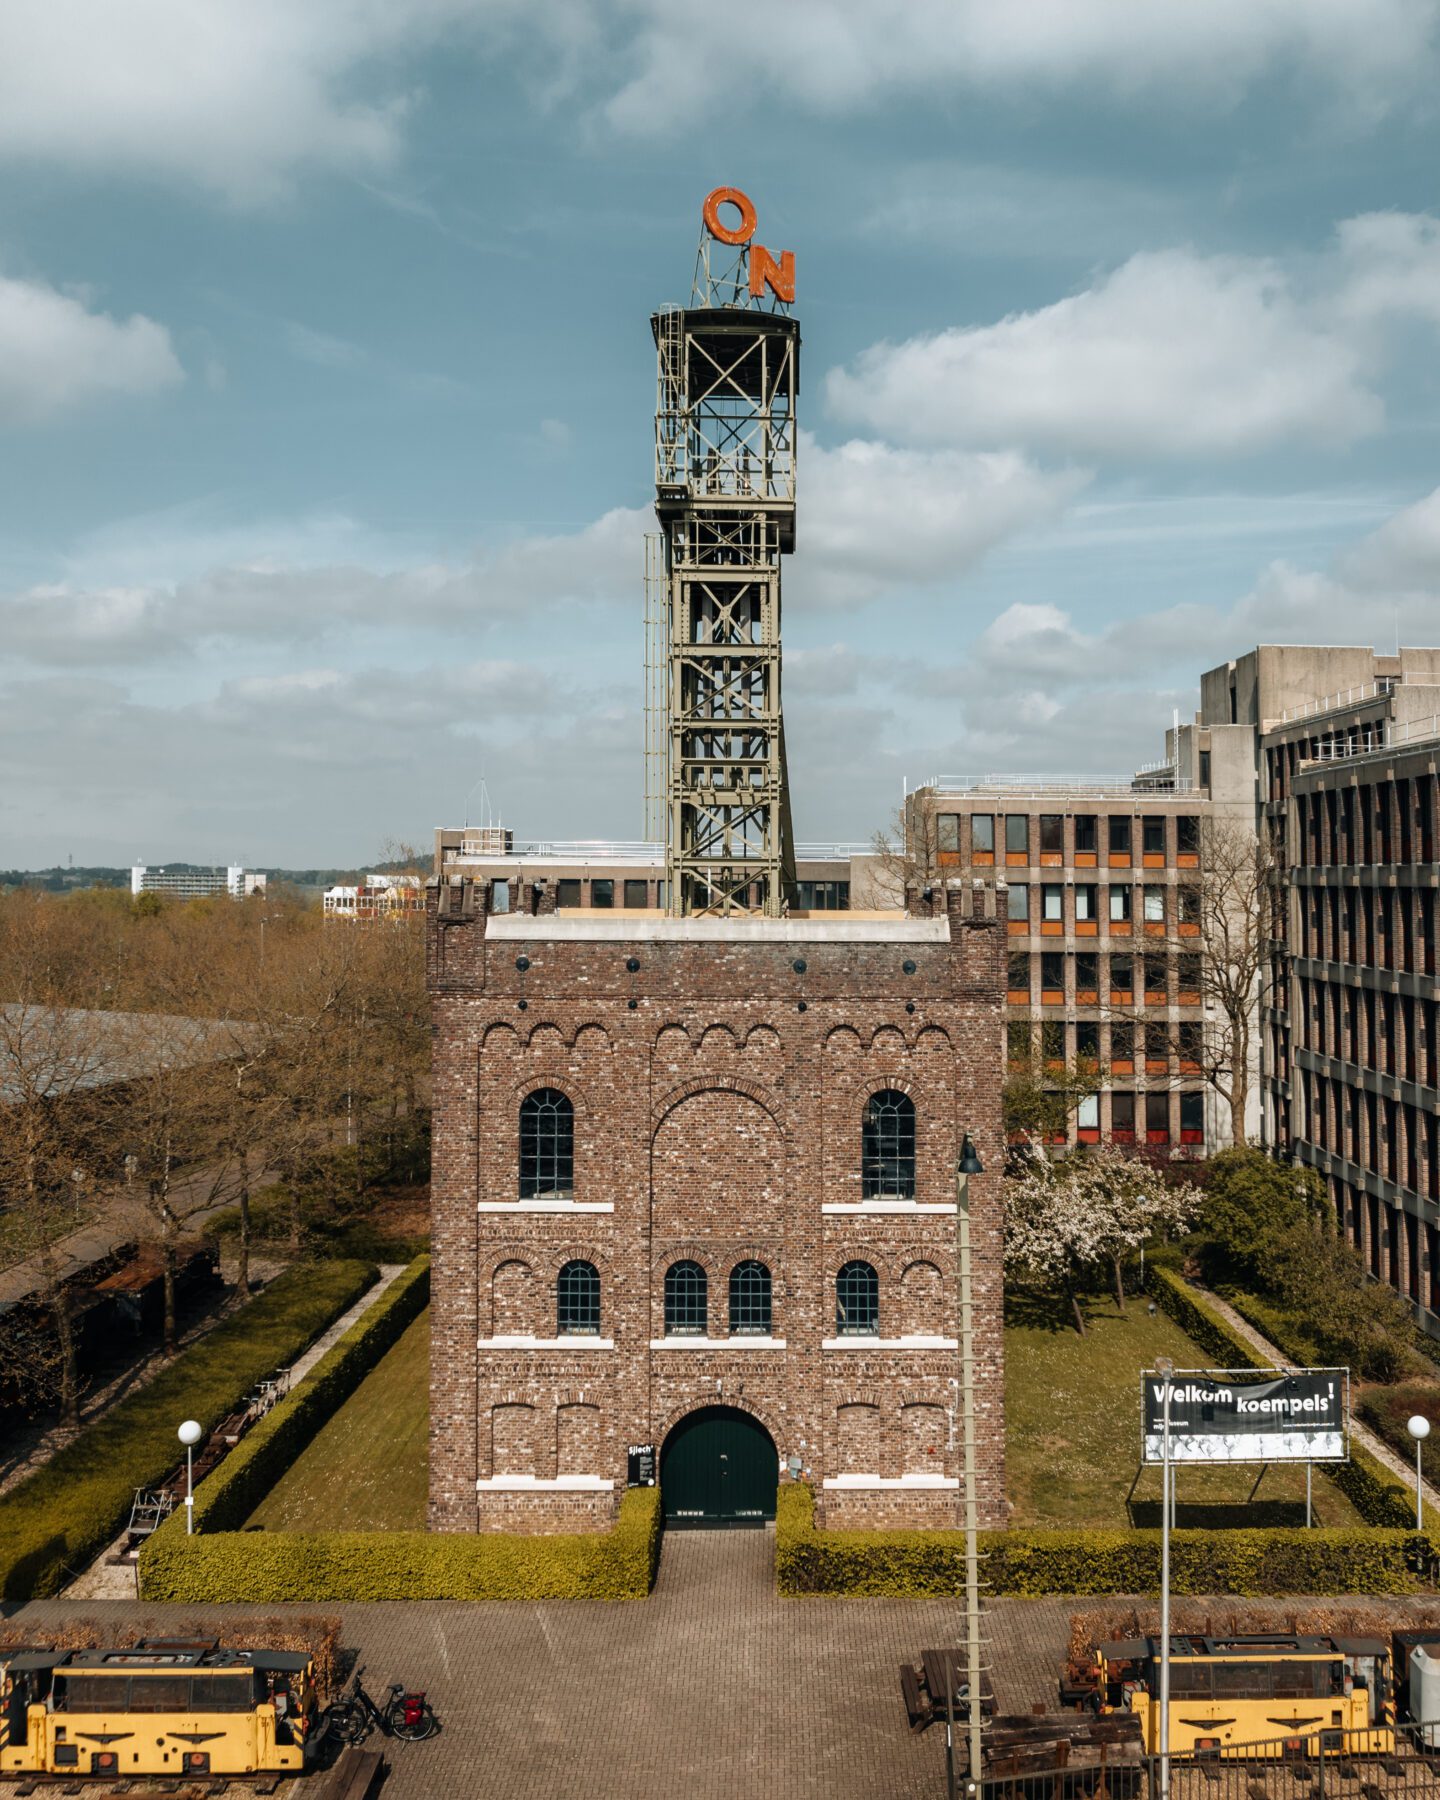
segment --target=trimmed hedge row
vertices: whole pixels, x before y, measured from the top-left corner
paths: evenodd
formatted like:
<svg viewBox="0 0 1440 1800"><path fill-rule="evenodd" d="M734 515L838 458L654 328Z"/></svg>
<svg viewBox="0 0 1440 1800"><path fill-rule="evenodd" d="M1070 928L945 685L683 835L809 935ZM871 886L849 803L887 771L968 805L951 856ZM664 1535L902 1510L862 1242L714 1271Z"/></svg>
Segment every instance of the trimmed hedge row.
<svg viewBox="0 0 1440 1800"><path fill-rule="evenodd" d="M1171 1581L1177 1594L1402 1594L1422 1587L1410 1564L1431 1557L1429 1540L1410 1532L1363 1529L1180 1531L1171 1534ZM777 1509L776 1571L780 1593L906 1596L955 1596L964 1584L964 1533L957 1530L817 1531L811 1489L798 1483L781 1487ZM1147 1593L1160 1585L1161 1532L1130 1530L998 1531L980 1533L984 1581L991 1592L1027 1597Z"/></svg>
<svg viewBox="0 0 1440 1800"><path fill-rule="evenodd" d="M1199 1346L1216 1359L1217 1366L1240 1368L1266 1367L1264 1358L1234 1332L1227 1320L1168 1267L1152 1267L1147 1273L1147 1287L1156 1301ZM1316 1465L1346 1496L1369 1526L1402 1532L1413 1525L1413 1503L1388 1469L1352 1440L1349 1462ZM1268 1324L1258 1317L1249 1322L1269 1336ZM1273 1340L1288 1355L1285 1345Z"/></svg>
<svg viewBox="0 0 1440 1800"><path fill-rule="evenodd" d="M174 1469L181 1453L175 1433L181 1420L194 1417L207 1429L219 1422L261 1378L292 1361L378 1278L373 1265L353 1261L292 1268L161 1371L151 1382L114 1406L41 1468L0 1499L0 1595L11 1600L52 1596L121 1530L130 1512L135 1488L157 1484Z"/></svg>
<svg viewBox="0 0 1440 1800"><path fill-rule="evenodd" d="M662 1524L659 1490L631 1489L622 1498L617 1523L609 1533L526 1536L488 1533L360 1532L309 1533L235 1532L193 1536L157 1532L141 1557L144 1599L209 1604L236 1601L270 1604L296 1601L642 1599L649 1593L658 1559Z"/></svg>
<svg viewBox="0 0 1440 1800"><path fill-rule="evenodd" d="M268 1492L423 1309L429 1298L430 1264L428 1257L420 1259L404 1272L321 1359L301 1384L265 1416L196 1491L195 1531L221 1532L242 1527ZM146 1598L146 1566L156 1543L184 1534L184 1520L173 1516L141 1551L141 1593Z"/></svg>

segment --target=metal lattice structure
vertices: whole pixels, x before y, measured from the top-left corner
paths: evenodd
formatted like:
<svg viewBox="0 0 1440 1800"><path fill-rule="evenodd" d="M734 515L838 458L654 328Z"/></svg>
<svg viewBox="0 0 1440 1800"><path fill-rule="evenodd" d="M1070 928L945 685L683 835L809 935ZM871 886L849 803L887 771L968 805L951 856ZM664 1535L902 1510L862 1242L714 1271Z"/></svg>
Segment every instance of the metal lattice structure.
<svg viewBox="0 0 1440 1800"><path fill-rule="evenodd" d="M663 598L667 904L674 915L781 915L794 889L794 856L781 707L781 557L794 547L799 330L788 310L750 302L742 276L747 245L720 279L703 236L694 306L662 308L651 320L657 348L656 507L663 536Z"/></svg>

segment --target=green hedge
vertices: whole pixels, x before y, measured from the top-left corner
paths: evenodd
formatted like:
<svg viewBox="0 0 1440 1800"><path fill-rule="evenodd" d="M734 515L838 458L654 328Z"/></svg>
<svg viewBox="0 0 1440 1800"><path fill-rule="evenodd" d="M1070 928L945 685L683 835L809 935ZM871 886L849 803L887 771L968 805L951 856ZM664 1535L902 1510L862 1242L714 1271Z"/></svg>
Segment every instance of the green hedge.
<svg viewBox="0 0 1440 1800"><path fill-rule="evenodd" d="M1256 1595L1412 1592L1423 1586L1410 1564L1431 1559L1430 1542L1409 1531L1341 1530L1178 1530L1171 1534L1171 1579L1175 1593ZM776 1580L782 1593L905 1596L955 1596L964 1589L964 1533L957 1530L836 1531L815 1529L811 1489L794 1483L781 1488L777 1510ZM1022 1596L1143 1594L1159 1588L1161 1533L1140 1530L1026 1531L981 1532L982 1579L990 1592Z"/></svg>
<svg viewBox="0 0 1440 1800"><path fill-rule="evenodd" d="M422 1257L397 1279L315 1366L300 1385L264 1417L196 1491L195 1531L232 1531L242 1527L273 1486L386 1353L429 1301L430 1259ZM172 1516L141 1553L141 1590L144 1595L146 1562L155 1542L184 1533L184 1519Z"/></svg>
<svg viewBox="0 0 1440 1800"><path fill-rule="evenodd" d="M1226 1319L1183 1281L1180 1275L1165 1267L1152 1267L1147 1273L1147 1286L1157 1302L1199 1347L1215 1358L1217 1367L1260 1368L1267 1366L1264 1358L1236 1334ZM1413 1502L1388 1469L1352 1440L1349 1462L1315 1465L1345 1495L1369 1526L1402 1532L1413 1524ZM1258 1316L1249 1321L1268 1337L1266 1318L1272 1310L1257 1304ZM1293 1355L1296 1347L1290 1348L1276 1341L1282 1354Z"/></svg>
<svg viewBox="0 0 1440 1800"><path fill-rule="evenodd" d="M173 1470L181 1454L176 1435L180 1421L194 1417L208 1430L226 1416L258 1381L293 1360L372 1285L378 1273L372 1265L352 1261L293 1267L192 1347L179 1354L154 1380L118 1403L29 1478L0 1498L0 1594L10 1600L52 1596L121 1530L129 1516L135 1488L155 1485Z"/></svg>
<svg viewBox="0 0 1440 1800"><path fill-rule="evenodd" d="M267 1605L292 1601L642 1599L649 1593L658 1559L662 1521L658 1488L628 1490L622 1499L616 1526L608 1533L543 1536L498 1534L228 1532L190 1537L162 1530L147 1546L141 1561L145 1600L208 1604L238 1601Z"/></svg>

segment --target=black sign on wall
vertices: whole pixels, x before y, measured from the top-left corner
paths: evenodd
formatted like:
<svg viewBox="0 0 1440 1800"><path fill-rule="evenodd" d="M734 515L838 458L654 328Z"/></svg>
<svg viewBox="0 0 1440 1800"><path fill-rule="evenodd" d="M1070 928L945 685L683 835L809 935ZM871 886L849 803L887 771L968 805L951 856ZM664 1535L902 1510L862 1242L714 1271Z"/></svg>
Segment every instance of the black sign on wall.
<svg viewBox="0 0 1440 1800"><path fill-rule="evenodd" d="M1177 1372L1169 1380L1169 1458L1174 1463L1220 1463L1345 1460L1348 1454L1348 1369ZM1144 1462L1163 1462L1165 1380L1153 1370L1142 1375Z"/></svg>
<svg viewBox="0 0 1440 1800"><path fill-rule="evenodd" d="M655 1461L655 1450L653 1444L628 1446L627 1467L627 1487L652 1487L656 1484Z"/></svg>

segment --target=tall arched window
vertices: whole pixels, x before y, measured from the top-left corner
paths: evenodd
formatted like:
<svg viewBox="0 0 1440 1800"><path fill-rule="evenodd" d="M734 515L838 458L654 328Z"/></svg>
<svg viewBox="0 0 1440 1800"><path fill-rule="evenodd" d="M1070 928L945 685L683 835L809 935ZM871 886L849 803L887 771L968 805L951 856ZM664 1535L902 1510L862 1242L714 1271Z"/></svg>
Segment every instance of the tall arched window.
<svg viewBox="0 0 1440 1800"><path fill-rule="evenodd" d="M557 1279L557 1336L574 1335L598 1335L600 1331L600 1279L594 1265L584 1260L571 1260L561 1267Z"/></svg>
<svg viewBox="0 0 1440 1800"><path fill-rule="evenodd" d="M842 1267L836 1276L836 1335L879 1335L879 1303L878 1276L873 1266L863 1261L850 1261Z"/></svg>
<svg viewBox="0 0 1440 1800"><path fill-rule="evenodd" d="M769 1335L772 1324L772 1284L770 1271L766 1265L756 1260L746 1260L736 1265L731 1273L729 1283L729 1327L731 1334Z"/></svg>
<svg viewBox="0 0 1440 1800"><path fill-rule="evenodd" d="M536 1090L525 1096L520 1109L519 1195L522 1200L533 1198L571 1198L573 1190L574 1114L572 1102L563 1092L549 1087Z"/></svg>
<svg viewBox="0 0 1440 1800"><path fill-rule="evenodd" d="M664 1294L665 1335L706 1335L708 1320L707 1278L704 1269L695 1261L683 1260L670 1266L665 1275Z"/></svg>
<svg viewBox="0 0 1440 1800"><path fill-rule="evenodd" d="M898 1090L886 1089L871 1095L864 1110L862 1136L862 1191L865 1198L915 1198L915 1107L909 1096Z"/></svg>

